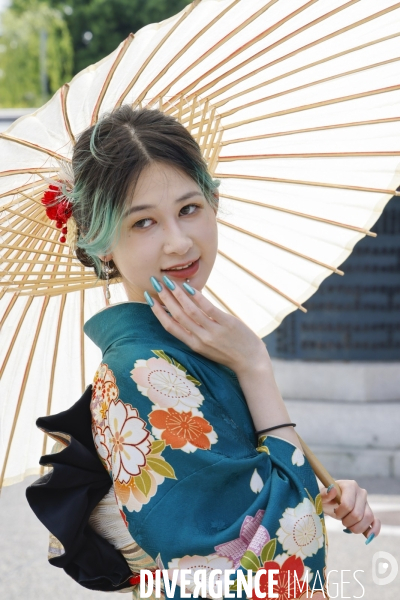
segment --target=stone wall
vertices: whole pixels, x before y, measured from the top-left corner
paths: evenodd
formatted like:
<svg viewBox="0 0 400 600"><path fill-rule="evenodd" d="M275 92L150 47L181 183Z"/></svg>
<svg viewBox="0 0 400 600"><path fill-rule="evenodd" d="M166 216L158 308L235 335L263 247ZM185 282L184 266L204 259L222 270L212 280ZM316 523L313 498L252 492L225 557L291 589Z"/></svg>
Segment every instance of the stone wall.
<svg viewBox="0 0 400 600"><path fill-rule="evenodd" d="M362 477L383 477L400 478L400 362L387 363L373 362L314 362L295 360L272 359L276 379L292 421L296 423L298 432L335 479L356 479Z"/></svg>

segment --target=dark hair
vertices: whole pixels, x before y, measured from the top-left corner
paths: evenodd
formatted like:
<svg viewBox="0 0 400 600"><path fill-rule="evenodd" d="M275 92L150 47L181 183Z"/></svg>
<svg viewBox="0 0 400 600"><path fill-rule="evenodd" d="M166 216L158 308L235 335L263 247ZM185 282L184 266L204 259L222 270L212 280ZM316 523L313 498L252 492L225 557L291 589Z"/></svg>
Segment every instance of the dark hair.
<svg viewBox="0 0 400 600"><path fill-rule="evenodd" d="M212 178L198 144L186 128L175 118L157 109L133 109L127 104L102 116L95 125L85 130L79 137L73 151L72 166L74 177L74 189L68 195L73 207L73 215L79 228L75 253L77 257L84 266L93 267L99 279L106 279L99 256L108 254L119 235L123 217L127 204L129 192L133 192L141 172L147 166L155 162L165 163L182 170L198 184L207 201L213 206L217 205L215 190L220 184L220 180ZM110 264L110 278L121 277L117 267L111 259Z"/></svg>

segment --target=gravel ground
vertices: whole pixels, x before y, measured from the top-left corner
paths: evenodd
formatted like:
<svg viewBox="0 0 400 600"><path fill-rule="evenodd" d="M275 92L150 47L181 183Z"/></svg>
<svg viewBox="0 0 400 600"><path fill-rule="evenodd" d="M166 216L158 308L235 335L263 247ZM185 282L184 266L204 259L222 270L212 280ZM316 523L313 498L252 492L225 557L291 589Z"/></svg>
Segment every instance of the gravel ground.
<svg viewBox="0 0 400 600"><path fill-rule="evenodd" d="M47 560L48 533L31 510L25 498L25 488L38 477L33 475L21 483L2 489L0 500L0 600L94 600L107 597L122 600L129 600L131 595L127 594L92 592L80 587L60 569L50 566ZM381 534L366 547L364 536L343 533L341 524L328 517L326 518L328 531L328 566L331 598L364 598L368 600L398 600L400 593L400 572L393 582L384 585L374 583L372 575L372 563L374 554L380 551L392 554L393 560L385 556L377 561L375 569L380 580L391 573L390 561L396 560L400 566L400 480L370 479L357 482L368 490L370 504L383 523Z"/></svg>

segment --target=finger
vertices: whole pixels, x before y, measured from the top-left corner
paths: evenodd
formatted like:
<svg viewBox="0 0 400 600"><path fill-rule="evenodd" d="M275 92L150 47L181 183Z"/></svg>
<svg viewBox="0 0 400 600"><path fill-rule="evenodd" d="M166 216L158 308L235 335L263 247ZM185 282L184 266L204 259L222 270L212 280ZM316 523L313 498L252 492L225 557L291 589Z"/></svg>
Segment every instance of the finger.
<svg viewBox="0 0 400 600"><path fill-rule="evenodd" d="M360 489L357 483L353 480L343 480L337 482L340 486L342 492L341 497L341 501L339 505L334 509L335 515L338 519L342 520L354 509L356 502L357 489Z"/></svg>
<svg viewBox="0 0 400 600"><path fill-rule="evenodd" d="M193 341L193 335L184 328L171 316L170 316L156 299L152 297L153 304L150 308L166 331L190 347L192 347Z"/></svg>
<svg viewBox="0 0 400 600"><path fill-rule="evenodd" d="M173 290L169 289L169 293L173 296L178 304L183 310L187 316L204 329L209 329L213 321L193 300L193 296L189 295L186 291L177 284L174 283L175 286ZM160 298L164 298L161 291L160 293ZM164 284L164 289L167 289Z"/></svg>
<svg viewBox="0 0 400 600"><path fill-rule="evenodd" d="M381 523L380 519L376 518L374 518L373 523L372 521L371 527L368 533L368 537L370 538L370 541L376 537L378 536L381 530ZM371 538L372 533L373 535L372 539ZM365 541L367 542L365 543L371 543L369 542Z"/></svg>
<svg viewBox="0 0 400 600"><path fill-rule="evenodd" d="M193 303L186 308L190 314L187 314L184 308L173 295L173 292L160 283L162 287L161 291L157 292L161 301L163 302L175 320L179 323L188 331L198 336L199 337L202 333L203 329L196 320L196 317L201 320L200 316L201 312ZM210 320L203 315L204 322L208 321L210 324ZM190 305L190 300L187 298L187 304Z"/></svg>
<svg viewBox="0 0 400 600"><path fill-rule="evenodd" d="M219 309L204 296L200 291L195 288L191 287L195 291L194 295L189 295L191 298L197 305L209 318L218 323L222 324L226 322L226 319L230 317L236 319L236 318Z"/></svg>
<svg viewBox="0 0 400 600"><path fill-rule="evenodd" d="M364 501L362 497L360 500L357 499L354 509L342 520L343 525L349 530L356 534L365 532L364 531L371 525L374 520L374 516L372 511L366 500Z"/></svg>
<svg viewBox="0 0 400 600"><path fill-rule="evenodd" d="M324 487L320 489L320 490L322 501L326 503L326 502L333 501L337 495L337 490L333 484L331 485L333 486Z"/></svg>

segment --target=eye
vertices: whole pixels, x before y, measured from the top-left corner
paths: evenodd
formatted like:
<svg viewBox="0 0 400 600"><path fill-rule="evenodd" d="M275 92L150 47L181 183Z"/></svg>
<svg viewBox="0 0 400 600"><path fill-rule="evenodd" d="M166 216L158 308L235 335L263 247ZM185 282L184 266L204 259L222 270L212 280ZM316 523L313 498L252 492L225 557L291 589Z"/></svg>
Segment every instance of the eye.
<svg viewBox="0 0 400 600"><path fill-rule="evenodd" d="M134 223L133 227L140 228L145 228L149 227L153 219L149 218L145 218L140 220L135 223Z"/></svg>
<svg viewBox="0 0 400 600"><path fill-rule="evenodd" d="M198 205L194 204L190 204L183 207L180 212L181 213L185 215L189 215L194 213L199 208L201 208Z"/></svg>
<svg viewBox="0 0 400 600"><path fill-rule="evenodd" d="M195 213L202 206L195 204L189 204L181 208L180 213L181 214L186 216ZM151 226L155 219L149 218L145 218L138 221L131 226L134 228L144 229Z"/></svg>

